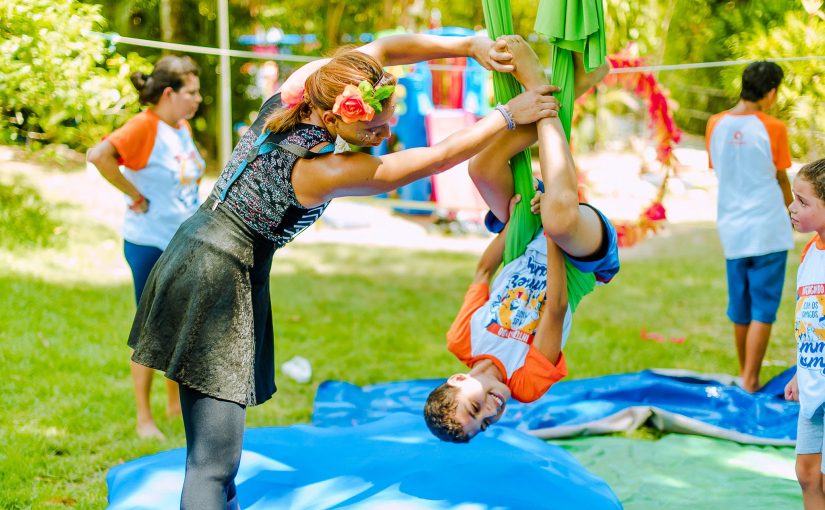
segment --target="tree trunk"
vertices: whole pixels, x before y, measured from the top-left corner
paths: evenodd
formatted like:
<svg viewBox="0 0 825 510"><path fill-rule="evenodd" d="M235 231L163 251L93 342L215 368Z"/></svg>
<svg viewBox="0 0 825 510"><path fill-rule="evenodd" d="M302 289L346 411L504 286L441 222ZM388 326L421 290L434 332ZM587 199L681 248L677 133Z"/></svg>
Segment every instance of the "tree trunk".
<svg viewBox="0 0 825 510"><path fill-rule="evenodd" d="M161 40L165 42L185 42L182 37L183 33L183 27L181 21L183 13L183 0L160 0L160 20Z"/></svg>
<svg viewBox="0 0 825 510"><path fill-rule="evenodd" d="M326 25L325 30L327 48L336 48L340 42L340 24L346 6L345 2L342 0L335 2L330 2L327 7Z"/></svg>

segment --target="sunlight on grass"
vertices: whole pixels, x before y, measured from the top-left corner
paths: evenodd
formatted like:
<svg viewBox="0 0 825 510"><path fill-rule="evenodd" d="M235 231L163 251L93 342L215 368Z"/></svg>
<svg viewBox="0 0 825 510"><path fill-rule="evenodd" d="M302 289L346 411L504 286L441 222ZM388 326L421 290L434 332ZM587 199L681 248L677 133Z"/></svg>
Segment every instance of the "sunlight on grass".
<svg viewBox="0 0 825 510"><path fill-rule="evenodd" d="M0 384L5 406L0 407L0 439L13 447L0 456L0 508L49 507L49 501L72 500L81 508L100 508L106 505L105 474L111 466L134 458L185 445L180 419L164 417L165 393L161 376L155 378L151 403L165 440L141 441L134 434L134 403L128 364L129 350L125 343L135 308L130 274L122 254L122 242L109 223L85 215L78 205L56 208L66 245L24 249L0 248L0 364L15 368ZM477 257L473 254L429 252L321 244L290 246L278 253L273 264L271 288L276 341L276 365L298 354L310 360L314 374L309 384L300 384L275 371L279 391L271 402L247 410L247 427L285 425L310 422L316 386L324 380L344 380L360 385L408 379L445 377L464 368L445 348L445 336L473 274ZM714 228L710 224L673 227L667 235L654 237L622 253L623 269L613 283L598 289L579 306L566 352L571 379L661 367L734 374L738 371L730 326L725 316L726 297L723 259ZM793 363L793 279L800 247L789 258L787 287L766 359L772 363L763 370L765 380ZM640 333L643 329L669 338L685 337L684 343L648 341ZM630 436L656 439L658 432L643 428ZM757 464L761 459L737 458L733 462ZM661 484L678 484L664 475Z"/></svg>
<svg viewBox="0 0 825 510"><path fill-rule="evenodd" d="M19 433L42 438L55 438L67 436L67 430L52 426L42 427L38 427L33 423L28 423L20 426L16 429Z"/></svg>
<svg viewBox="0 0 825 510"><path fill-rule="evenodd" d="M796 481L795 466L795 461L791 459L781 457L774 454L749 451L744 451L740 454L724 460L725 464L735 467L750 471L756 474L766 475L777 478L781 478L792 481Z"/></svg>

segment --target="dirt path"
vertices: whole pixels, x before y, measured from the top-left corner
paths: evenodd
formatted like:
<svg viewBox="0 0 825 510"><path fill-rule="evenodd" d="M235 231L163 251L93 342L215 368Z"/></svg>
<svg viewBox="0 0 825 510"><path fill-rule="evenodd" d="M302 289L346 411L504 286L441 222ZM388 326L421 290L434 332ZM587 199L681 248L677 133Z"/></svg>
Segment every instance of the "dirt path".
<svg viewBox="0 0 825 510"><path fill-rule="evenodd" d="M439 250L480 253L486 246L490 237L482 234L448 235L421 222L395 214L380 201L364 203L338 199L330 205L323 220L296 239L295 243L312 243L323 242L429 250ZM7 181L22 177L38 188L46 200L72 203L82 207L97 222L117 231L122 220L125 202L93 168L86 168L81 157L77 156L62 168L33 159L14 147L0 146L0 179ZM658 174L639 175L640 159L634 155L603 153L578 157L578 161L589 182L588 196L590 201L605 212L612 220L633 220L652 201L662 177ZM707 168L705 151L685 149L678 155L685 165L679 176L670 180L665 201L669 222L674 226L686 223L715 221L716 178ZM202 195L209 194L215 179L206 179L202 186Z"/></svg>

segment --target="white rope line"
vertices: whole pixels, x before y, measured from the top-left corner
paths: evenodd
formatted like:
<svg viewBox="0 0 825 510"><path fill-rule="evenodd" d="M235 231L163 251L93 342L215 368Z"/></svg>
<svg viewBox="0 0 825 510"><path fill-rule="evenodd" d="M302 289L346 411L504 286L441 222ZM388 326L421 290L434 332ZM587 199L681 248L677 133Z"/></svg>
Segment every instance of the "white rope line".
<svg viewBox="0 0 825 510"><path fill-rule="evenodd" d="M216 48L150 40L121 36L118 34L110 34L92 31L84 31L84 35L95 36L109 41L115 45L120 43L137 46L164 49L173 51L204 54L221 56L226 55L232 57L255 59L261 60L266 59L299 62L310 62L318 59L318 57L285 54L269 52L259 52L236 50L224 50Z"/></svg>
<svg viewBox="0 0 825 510"><path fill-rule="evenodd" d="M757 59L748 59L746 60L724 61L680 64L643 66L623 68L612 68L609 74L635 73L638 72L651 72L677 70L721 67L746 64L758 61ZM798 57L768 58L763 60L775 62L789 62L798 61L825 60L825 56L802 56Z"/></svg>
<svg viewBox="0 0 825 510"><path fill-rule="evenodd" d="M227 55L231 57L254 59L262 60L266 59L306 63L320 59L321 57L285 54L269 52L258 52L238 50L223 50L216 48L150 40L129 37L92 31L84 31L84 35L95 36L109 41L115 45L119 43L174 51L215 55ZM611 68L610 74L620 74L644 72L653 72L692 69L721 67L748 64L757 61L753 59L742 60L643 66L620 68ZM786 57L782 58L768 58L763 60L775 62L820 61L825 60L825 56L816 55L814 56ZM444 71L454 70L463 71L475 71L484 69L468 69L460 66L436 64L429 67L433 70Z"/></svg>

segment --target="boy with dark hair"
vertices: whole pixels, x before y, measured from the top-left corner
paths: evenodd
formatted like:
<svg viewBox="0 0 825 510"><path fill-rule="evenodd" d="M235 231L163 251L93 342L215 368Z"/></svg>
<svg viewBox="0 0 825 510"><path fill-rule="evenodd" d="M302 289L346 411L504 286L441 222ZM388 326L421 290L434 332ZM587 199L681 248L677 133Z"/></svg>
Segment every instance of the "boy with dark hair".
<svg viewBox="0 0 825 510"><path fill-rule="evenodd" d="M749 64L743 72L740 100L732 109L713 116L708 120L706 140L710 166L715 169L719 180L717 214L717 225L726 261L728 289L728 316L734 324L734 334L743 388L755 392L759 387L759 374L781 297L785 274L787 251L793 247L792 230L786 207L792 202L792 196L786 170L791 164L786 127L781 121L764 113L776 103L778 89L783 77L783 70L773 62L762 61Z"/></svg>
<svg viewBox="0 0 825 510"><path fill-rule="evenodd" d="M569 332L572 314L581 298L592 290L597 280L608 282L619 269L616 232L608 220L595 208L578 202L576 169L564 131L558 118L552 117L545 122L519 127L500 136L470 161L470 175L497 220L507 224L513 204L521 198L513 195L513 177L508 165L509 158L538 140L543 183L548 187L544 194L538 193L531 202L533 213L540 212L543 225L522 255L504 266L498 276L493 277L502 260L506 229L495 238L480 259L473 283L467 291L463 305L447 335L448 349L470 368L470 372L453 375L430 394L424 410L425 420L432 433L444 441L465 442L500 419L510 396L525 403L536 400L568 372L562 349ZM514 75L526 88L545 83L544 73L534 52L520 36L506 36L507 50L516 62L526 63L515 68ZM582 78L592 83L604 77L605 67Z"/></svg>

